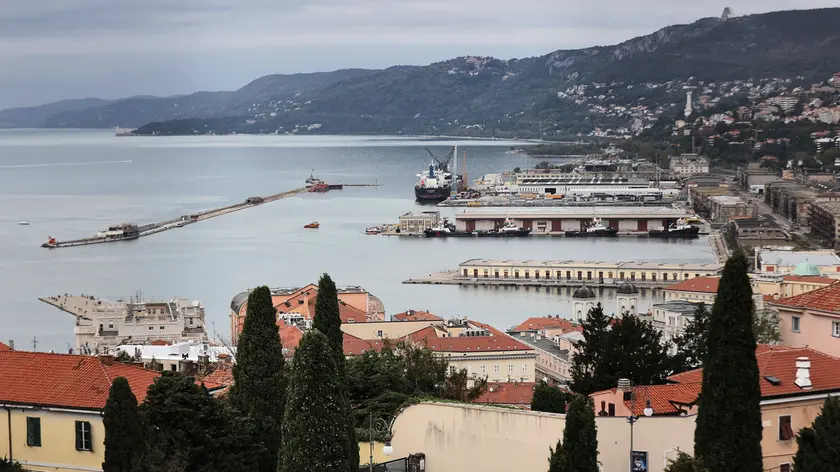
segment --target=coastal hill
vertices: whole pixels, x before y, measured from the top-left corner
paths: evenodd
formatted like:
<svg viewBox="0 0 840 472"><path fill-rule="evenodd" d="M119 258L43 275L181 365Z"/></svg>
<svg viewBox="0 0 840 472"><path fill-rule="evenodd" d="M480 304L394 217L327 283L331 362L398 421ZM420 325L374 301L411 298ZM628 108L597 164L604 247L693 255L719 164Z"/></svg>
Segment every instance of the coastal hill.
<svg viewBox="0 0 840 472"><path fill-rule="evenodd" d="M592 116L591 105L574 99L575 87L599 88L631 105L678 107L685 101L685 84L768 78L787 78L804 81L821 80L840 70L840 31L840 8L793 10L730 18L705 18L687 25L675 25L616 45L557 51L540 57L506 60L474 56L457 58L425 66L401 66L380 70L345 70L313 74L275 75L262 77L234 92L204 92L178 97L129 99L56 111L37 124L43 127L139 127L139 134L262 133L281 132L461 134L484 136L534 136L542 126L554 133L573 133L617 124L610 116ZM27 116L27 109L0 111L0 125L15 125L17 116Z"/></svg>

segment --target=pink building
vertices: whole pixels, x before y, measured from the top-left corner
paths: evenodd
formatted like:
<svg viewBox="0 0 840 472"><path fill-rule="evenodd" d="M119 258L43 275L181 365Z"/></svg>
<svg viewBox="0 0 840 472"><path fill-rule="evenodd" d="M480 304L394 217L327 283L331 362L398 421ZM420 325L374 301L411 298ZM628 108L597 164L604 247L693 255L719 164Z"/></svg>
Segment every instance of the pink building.
<svg viewBox="0 0 840 472"><path fill-rule="evenodd" d="M778 310L780 321L780 331L783 345L793 347L809 347L833 356L840 356L840 283L836 283L802 294L787 298L782 298L769 303Z"/></svg>

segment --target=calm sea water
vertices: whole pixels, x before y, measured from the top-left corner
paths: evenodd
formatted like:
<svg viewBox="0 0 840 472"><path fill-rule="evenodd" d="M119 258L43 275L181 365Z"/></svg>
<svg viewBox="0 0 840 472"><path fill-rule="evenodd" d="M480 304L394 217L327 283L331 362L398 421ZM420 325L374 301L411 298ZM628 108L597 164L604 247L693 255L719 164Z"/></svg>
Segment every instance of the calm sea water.
<svg viewBox="0 0 840 472"><path fill-rule="evenodd" d="M185 297L202 301L217 333L227 336L229 301L238 292L257 285L298 286L314 281L326 271L341 285L361 285L383 300L388 313L424 308L443 316L468 316L506 329L527 317L571 312L569 294L566 290L482 288L402 285L402 279L456 267L458 263L471 258L623 260L707 262L713 260L706 240L670 242L631 239L595 240L553 238L432 240L364 235L364 227L396 221L403 212L431 208L414 203L414 176L429 164L424 146L443 156L456 141L363 137L232 136L222 137L116 138L110 131L0 130L0 340L14 340L20 348L30 348L35 337L39 348L65 351L73 342L73 318L39 302L37 297L62 293L84 293L112 299L142 290L147 298ZM39 248L49 235L64 239L88 236L117 222L153 222L300 186L313 170L318 177L334 183L382 183L378 188L349 188L342 191L298 196L130 242L54 250ZM459 149L467 152L469 178L535 163L527 157L505 153L514 142L459 141ZM302 225L319 219L320 230L304 230ZM639 307L648 308L652 297L647 293ZM18 226L20 219L31 221L31 226Z"/></svg>

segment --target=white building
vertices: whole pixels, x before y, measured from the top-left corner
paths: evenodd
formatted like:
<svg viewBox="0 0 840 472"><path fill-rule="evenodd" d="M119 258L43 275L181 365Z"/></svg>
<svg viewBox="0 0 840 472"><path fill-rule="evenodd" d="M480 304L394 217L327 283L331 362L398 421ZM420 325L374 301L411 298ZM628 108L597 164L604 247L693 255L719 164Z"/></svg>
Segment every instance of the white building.
<svg viewBox="0 0 840 472"><path fill-rule="evenodd" d="M651 322L653 327L662 333L662 341L667 344L671 343L673 349L675 348L672 343L676 337L683 334L690 321L694 319L695 312L700 303L683 300L673 300L668 302L653 305ZM707 309L711 309L711 304L709 304Z"/></svg>
<svg viewBox="0 0 840 472"><path fill-rule="evenodd" d="M696 174L709 174L709 161L707 158L701 157L695 154L684 154L678 157L672 157L670 161L670 170L671 172L681 176L688 176Z"/></svg>
<svg viewBox="0 0 840 472"><path fill-rule="evenodd" d="M180 372L188 370L188 366L202 362L215 363L221 361L233 361L235 357L235 350L222 346L211 345L207 342L189 341L170 345L134 344L121 345L113 349L111 353L117 356L121 351L143 362L147 366L153 362L160 363L165 371Z"/></svg>
<svg viewBox="0 0 840 472"><path fill-rule="evenodd" d="M145 301L139 295L126 301L122 299L112 302L89 296L68 296L48 297L40 300L76 316L76 324L74 330L77 352L84 353L106 352L122 344L147 344L157 340L169 342L197 341L206 342L208 338L205 326L205 310L200 302L183 299L174 299L170 301Z"/></svg>

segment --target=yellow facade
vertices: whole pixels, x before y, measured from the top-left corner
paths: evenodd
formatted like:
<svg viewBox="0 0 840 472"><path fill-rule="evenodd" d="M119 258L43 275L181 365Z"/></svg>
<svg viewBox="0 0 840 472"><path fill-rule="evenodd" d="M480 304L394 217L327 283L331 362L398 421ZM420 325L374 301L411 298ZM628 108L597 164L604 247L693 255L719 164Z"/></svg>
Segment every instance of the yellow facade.
<svg viewBox="0 0 840 472"><path fill-rule="evenodd" d="M100 471L104 457L104 427L100 412L96 411L87 412L83 411L13 406L6 406L0 413L4 417L0 423L0 457L10 458L22 464L24 468L32 471L57 472ZM78 451L76 447L76 421L89 422L91 429L91 451ZM40 447L27 445L27 417L40 418Z"/></svg>
<svg viewBox="0 0 840 472"><path fill-rule="evenodd" d="M455 371L466 370L469 377L484 378L491 382L505 382L510 381L535 382L535 374L536 352L532 351L508 351L475 353L447 352L436 352L437 355L447 360L451 370Z"/></svg>

